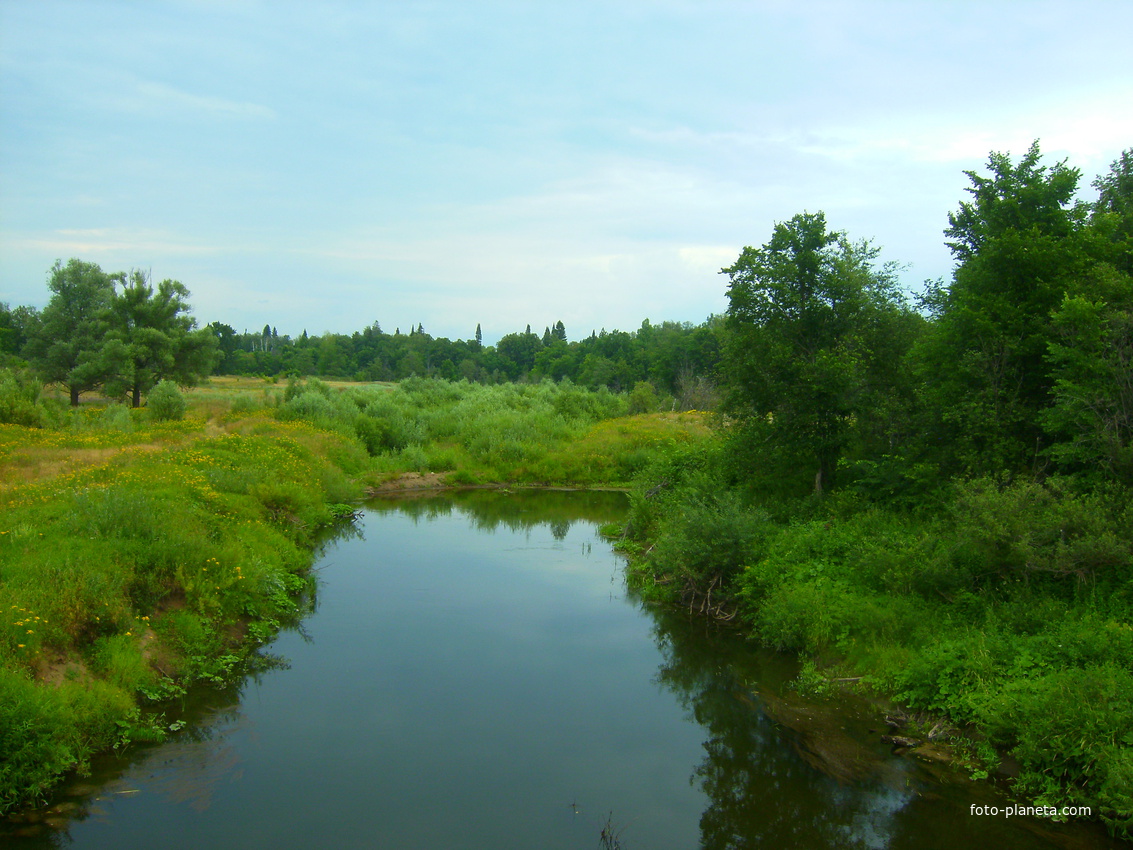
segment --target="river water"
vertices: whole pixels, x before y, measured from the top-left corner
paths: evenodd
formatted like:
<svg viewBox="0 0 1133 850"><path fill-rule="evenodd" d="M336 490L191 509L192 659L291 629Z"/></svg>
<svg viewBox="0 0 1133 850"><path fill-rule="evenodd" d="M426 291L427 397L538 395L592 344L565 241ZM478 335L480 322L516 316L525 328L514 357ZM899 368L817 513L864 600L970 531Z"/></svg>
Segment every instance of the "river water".
<svg viewBox="0 0 1133 850"><path fill-rule="evenodd" d="M189 723L166 743L98 759L92 776L71 782L46 811L0 830L0 844L31 848L462 848L624 848L630 850L704 848L1067 848L1116 846L1095 825L971 813L972 805L1004 807L1012 802L987 783L972 783L956 769L889 753L878 709L851 699L804 701L786 685L797 670L793 660L757 649L699 619L642 606L625 592L620 560L596 533L597 525L624 515L624 496L613 492L468 492L450 496L378 501L369 505L356 530L328 544L317 565L320 580L315 609L298 628L283 632L266 651L285 662L222 690L202 686L170 714Z"/></svg>

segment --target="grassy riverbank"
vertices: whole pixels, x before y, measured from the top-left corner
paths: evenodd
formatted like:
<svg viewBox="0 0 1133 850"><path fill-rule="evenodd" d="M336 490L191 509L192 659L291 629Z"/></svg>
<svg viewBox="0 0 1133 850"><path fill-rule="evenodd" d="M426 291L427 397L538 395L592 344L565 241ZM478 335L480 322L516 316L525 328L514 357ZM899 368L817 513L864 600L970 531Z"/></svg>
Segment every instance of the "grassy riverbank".
<svg viewBox="0 0 1133 850"><path fill-rule="evenodd" d="M799 652L807 660L801 685L830 688L832 679L862 677L859 686L888 695L914 711L946 719L953 741L974 754L973 776L993 775L1002 766L1016 793L1046 805L1089 805L1117 834L1128 836L1133 822L1133 624L1133 513L1126 493L1118 489L1077 489L1067 480L1000 482L983 479L954 482L917 510L870 503L850 491L823 499L761 500L739 482L728 480L724 445L703 444L693 451L678 452L647 470L637 490L623 543L632 556L631 580L645 597L732 620L763 645Z"/></svg>
<svg viewBox="0 0 1133 850"><path fill-rule="evenodd" d="M308 571L319 530L346 515L367 489L406 472L434 472L448 485L493 484L618 485L665 451L702 440L708 432L698 414L635 414L625 396L554 384L487 387L438 381L407 381L402 386L246 381L221 381L188 393L188 412L183 420L158 421L146 411L95 402L72 411L32 392L22 397L20 410L40 427L0 424L0 626L0 812L42 798L65 771L82 767L94 752L134 741L159 739L174 730L162 717L161 704L195 681L222 681L239 671L254 649L297 615L314 588Z"/></svg>
<svg viewBox="0 0 1133 850"><path fill-rule="evenodd" d="M0 623L0 749L5 754L0 779L0 810L39 798L66 769L81 768L93 752L138 739L154 740L169 731L158 711L145 709L146 704L178 695L191 681L224 678L297 611L297 597L309 584L310 548L318 528L335 521L337 504L353 501L361 491L349 478L364 468L365 453L308 425L260 421L232 423L209 435L202 420L156 425L128 415L106 428L107 413L87 410L70 429L54 431L0 425L3 488L0 492L0 570L4 619Z"/></svg>

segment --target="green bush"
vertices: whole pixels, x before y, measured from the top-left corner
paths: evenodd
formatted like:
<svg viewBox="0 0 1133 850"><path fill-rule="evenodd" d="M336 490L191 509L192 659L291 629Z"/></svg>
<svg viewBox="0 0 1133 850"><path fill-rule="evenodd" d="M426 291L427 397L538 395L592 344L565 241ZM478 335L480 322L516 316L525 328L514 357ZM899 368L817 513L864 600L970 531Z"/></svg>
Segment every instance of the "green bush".
<svg viewBox="0 0 1133 850"><path fill-rule="evenodd" d="M1 369L0 374L0 423L21 425L29 427L44 427L47 423L47 416L40 399L42 384L37 380L17 373L11 369Z"/></svg>
<svg viewBox="0 0 1133 850"><path fill-rule="evenodd" d="M187 401L175 383L169 380L162 380L152 389L147 398L147 408L150 418L155 421L179 421L184 418L187 408Z"/></svg>
<svg viewBox="0 0 1133 850"><path fill-rule="evenodd" d="M628 414L634 414L655 412L658 408L659 400L655 387L649 382L640 380L628 394Z"/></svg>

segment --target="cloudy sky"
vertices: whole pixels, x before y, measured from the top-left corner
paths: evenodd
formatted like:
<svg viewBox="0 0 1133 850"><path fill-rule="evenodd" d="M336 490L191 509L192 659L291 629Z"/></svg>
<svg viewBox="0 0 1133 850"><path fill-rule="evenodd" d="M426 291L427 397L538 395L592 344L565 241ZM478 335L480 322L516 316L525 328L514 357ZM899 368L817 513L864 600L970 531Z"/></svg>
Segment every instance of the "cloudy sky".
<svg viewBox="0 0 1133 850"><path fill-rule="evenodd" d="M991 150L1021 154L1037 137L1050 163L1066 158L1083 171L1082 190L1133 142L1133 4L1127 0L879 2L663 2L531 0L527 2L129 2L0 0L0 302L44 306L47 272L56 258L80 257L112 270L140 267L187 284L200 324L219 319L241 330L272 324L282 333L353 332L377 320L387 332L421 322L432 335L467 338L481 322L486 343L530 323L537 331L561 318L571 339L601 327L634 330L644 318L698 322L727 306L722 268L797 212L824 210L831 226L880 245L883 258L908 264L903 278L911 290L952 270L941 232L969 186L964 169L982 169Z"/></svg>

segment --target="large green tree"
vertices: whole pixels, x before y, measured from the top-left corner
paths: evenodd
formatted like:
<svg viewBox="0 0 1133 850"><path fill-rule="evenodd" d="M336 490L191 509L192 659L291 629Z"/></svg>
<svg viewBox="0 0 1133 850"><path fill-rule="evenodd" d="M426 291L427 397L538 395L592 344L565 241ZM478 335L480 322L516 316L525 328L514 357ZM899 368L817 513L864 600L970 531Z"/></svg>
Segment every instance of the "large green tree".
<svg viewBox="0 0 1133 850"><path fill-rule="evenodd" d="M1053 336L1048 345L1047 363L1052 383L1052 405L1040 414L1040 422L1053 440L1049 453L1063 470L1091 477L1102 476L1133 484L1133 149L1125 151L1108 172L1093 182L1100 196L1092 208L1089 226L1093 234L1098 262L1089 272L1076 278L1051 316Z"/></svg>
<svg viewBox="0 0 1133 850"><path fill-rule="evenodd" d="M24 355L44 380L61 384L67 388L72 406L78 406L80 393L97 388L105 382L106 366L103 349L115 284L122 276L104 272L97 264L71 258L65 266L58 260L51 269L48 285L52 295L40 316L40 320L24 350Z"/></svg>
<svg viewBox="0 0 1133 850"><path fill-rule="evenodd" d="M865 242L851 242L843 232L829 231L823 212L798 214L788 222L776 224L770 241L760 248L745 247L736 263L722 271L730 276L721 373L726 392L724 408L738 423L742 443L762 472L802 467L810 470L816 494L831 486L836 467L854 438L855 429L871 415L865 404L877 365L873 347L883 338L887 320L903 312L892 265L876 266L877 250Z"/></svg>
<svg viewBox="0 0 1133 850"><path fill-rule="evenodd" d="M1021 471L1042 466L1046 443L1037 415L1051 402L1052 379L1046 357L1056 335L1050 317L1074 282L1089 274L1097 253L1097 235L1086 228L1089 207L1075 198L1081 172L1061 162L1046 167L1037 142L1015 163L1007 153L991 153L985 174L968 171L970 199L950 215L946 235L957 264L951 285L938 288L929 299L937 320L920 360L930 406L943 426L941 441L958 467L970 472Z"/></svg>
<svg viewBox="0 0 1133 850"><path fill-rule="evenodd" d="M133 407L140 407L142 396L164 378L184 386L194 385L200 378L210 374L218 355L218 338L209 328L197 329L188 304L189 292L181 282L163 279L154 289L145 273L136 270L121 282L121 292L115 291L110 307L106 340L101 352L108 395L128 396Z"/></svg>

